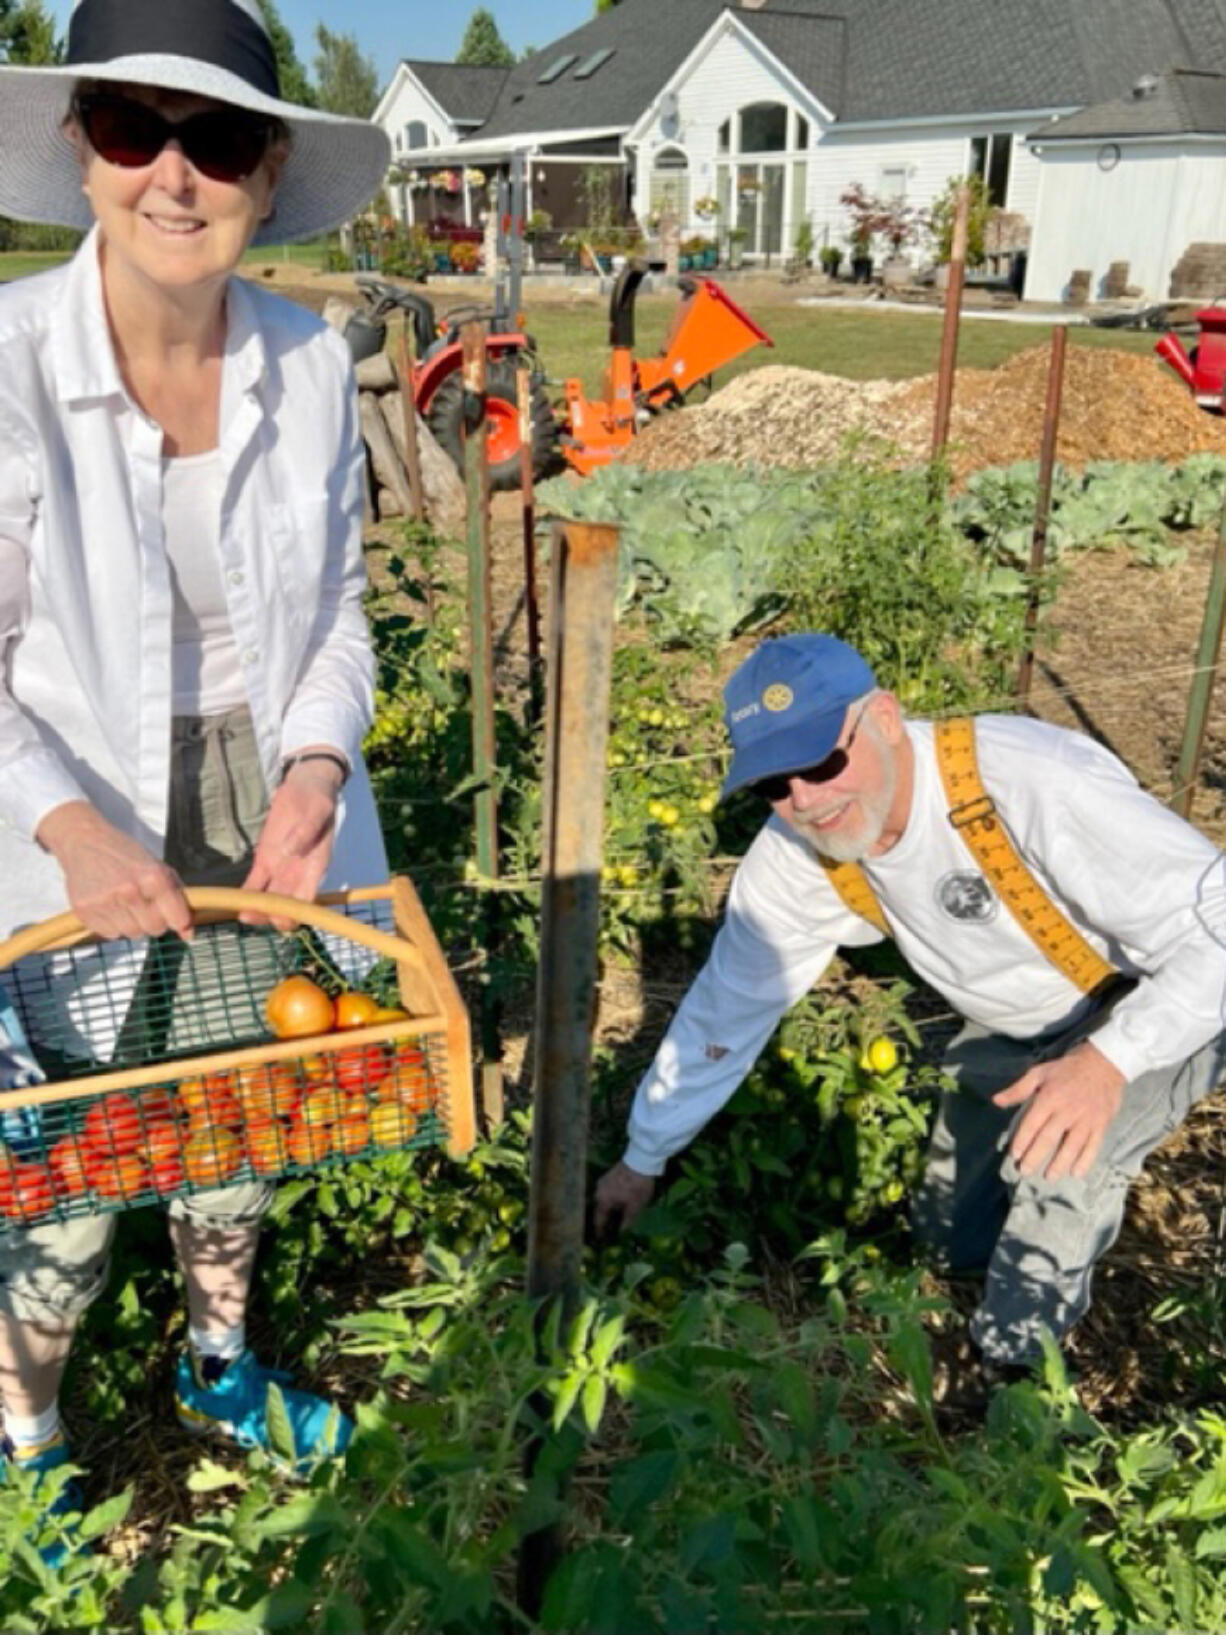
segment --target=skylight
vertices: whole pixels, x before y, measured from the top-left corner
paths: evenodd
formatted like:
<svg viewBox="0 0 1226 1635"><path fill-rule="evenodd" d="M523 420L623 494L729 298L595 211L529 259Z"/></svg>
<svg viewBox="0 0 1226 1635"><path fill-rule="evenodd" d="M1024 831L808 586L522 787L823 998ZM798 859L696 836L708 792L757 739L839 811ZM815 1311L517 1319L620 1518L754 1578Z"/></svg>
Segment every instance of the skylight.
<svg viewBox="0 0 1226 1635"><path fill-rule="evenodd" d="M591 55L574 73L573 78L577 80L589 78L607 61L615 54L615 48L602 48Z"/></svg>
<svg viewBox="0 0 1226 1635"><path fill-rule="evenodd" d="M578 60L578 54L570 53L555 59L539 77L538 84L548 84L553 82L569 67Z"/></svg>

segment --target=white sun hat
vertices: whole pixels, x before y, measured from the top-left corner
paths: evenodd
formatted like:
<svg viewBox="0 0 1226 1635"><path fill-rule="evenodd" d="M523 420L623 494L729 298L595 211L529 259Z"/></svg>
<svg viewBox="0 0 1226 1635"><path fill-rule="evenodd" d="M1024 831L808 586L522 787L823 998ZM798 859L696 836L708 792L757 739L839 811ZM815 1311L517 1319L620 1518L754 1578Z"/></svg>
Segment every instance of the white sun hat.
<svg viewBox="0 0 1226 1635"><path fill-rule="evenodd" d="M282 120L291 133L291 147L276 185L274 214L252 237L255 244L307 238L333 229L359 212L379 190L390 162L391 148L386 132L369 122L310 109L281 100L275 54L255 0L77 0L70 19L65 62L53 67L0 66L0 213L16 219L88 229L95 219L82 189L79 159L62 127L76 83L93 80L189 92Z"/></svg>

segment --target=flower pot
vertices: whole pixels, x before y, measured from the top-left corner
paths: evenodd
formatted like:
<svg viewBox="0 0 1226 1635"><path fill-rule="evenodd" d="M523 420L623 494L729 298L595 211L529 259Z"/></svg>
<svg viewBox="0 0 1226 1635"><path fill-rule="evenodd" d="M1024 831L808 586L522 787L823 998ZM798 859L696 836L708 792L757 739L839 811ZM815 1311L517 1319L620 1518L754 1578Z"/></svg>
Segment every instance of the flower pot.
<svg viewBox="0 0 1226 1635"><path fill-rule="evenodd" d="M853 256L850 263L851 267L853 282L866 284L872 281L873 267L873 261L871 256Z"/></svg>
<svg viewBox="0 0 1226 1635"><path fill-rule="evenodd" d="M908 259L900 254L886 258L882 266L882 282L884 287L894 289L906 287L912 280L912 268Z"/></svg>
<svg viewBox="0 0 1226 1635"><path fill-rule="evenodd" d="M740 241L730 241L728 248L728 263L730 268L738 268L742 266L744 254L744 244Z"/></svg>

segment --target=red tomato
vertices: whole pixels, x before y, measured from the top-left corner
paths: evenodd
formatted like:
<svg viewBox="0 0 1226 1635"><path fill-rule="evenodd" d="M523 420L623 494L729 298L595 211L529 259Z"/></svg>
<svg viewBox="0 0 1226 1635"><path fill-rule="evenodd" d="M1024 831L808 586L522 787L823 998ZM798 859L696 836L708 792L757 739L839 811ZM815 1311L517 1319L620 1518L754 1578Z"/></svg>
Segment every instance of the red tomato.
<svg viewBox="0 0 1226 1635"><path fill-rule="evenodd" d="M80 1195L87 1191L90 1185L88 1170L88 1149L83 1147L74 1134L64 1135L53 1148L49 1156L49 1164L56 1193L60 1197L65 1199Z"/></svg>
<svg viewBox="0 0 1226 1635"><path fill-rule="evenodd" d="M92 1106L86 1116L84 1127L85 1142L92 1151L104 1156L117 1156L134 1152L141 1142L143 1132L140 1113L136 1101L123 1093L114 1093L104 1097Z"/></svg>
<svg viewBox="0 0 1226 1635"><path fill-rule="evenodd" d="M54 1191L51 1173L45 1165L29 1163L17 1163L12 1169L12 1191L8 1195L4 1204L4 1212L11 1217L28 1223L38 1219L52 1208L54 1203Z"/></svg>
<svg viewBox="0 0 1226 1635"><path fill-rule="evenodd" d="M177 1155L162 1157L152 1164L149 1173L153 1190L163 1197L179 1190L185 1183L186 1176L182 1162Z"/></svg>
<svg viewBox="0 0 1226 1635"><path fill-rule="evenodd" d="M376 1045L354 1046L335 1052L332 1056L333 1075L338 1086L346 1092L370 1090L382 1080L387 1070L387 1057L383 1047Z"/></svg>

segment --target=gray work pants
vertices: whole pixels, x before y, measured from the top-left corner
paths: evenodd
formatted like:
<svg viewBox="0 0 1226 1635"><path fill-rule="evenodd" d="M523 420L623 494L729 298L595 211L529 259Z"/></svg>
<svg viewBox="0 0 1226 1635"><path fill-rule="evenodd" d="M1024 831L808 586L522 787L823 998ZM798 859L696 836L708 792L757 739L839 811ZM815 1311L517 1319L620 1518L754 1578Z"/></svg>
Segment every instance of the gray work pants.
<svg viewBox="0 0 1226 1635"><path fill-rule="evenodd" d="M1024 1177L1008 1153L1009 1142L1027 1107L1000 1109L989 1099L1039 1062L1065 1054L1101 1021L1101 1012L1058 1036L1019 1042L968 1024L949 1048L944 1065L959 1087L944 1095L930 1145L925 1176L914 1201L911 1223L948 1271L985 1271L984 1294L971 1322L971 1334L987 1358L1000 1363L1026 1363L1040 1354L1039 1335L1044 1326L1060 1339L1089 1308L1094 1267L1119 1235L1128 1188L1150 1153L1182 1122L1193 1106L1226 1076L1226 1035L1219 1036L1182 1064L1142 1075L1124 1088L1122 1103L1088 1175L1048 1182L1040 1173Z"/></svg>

